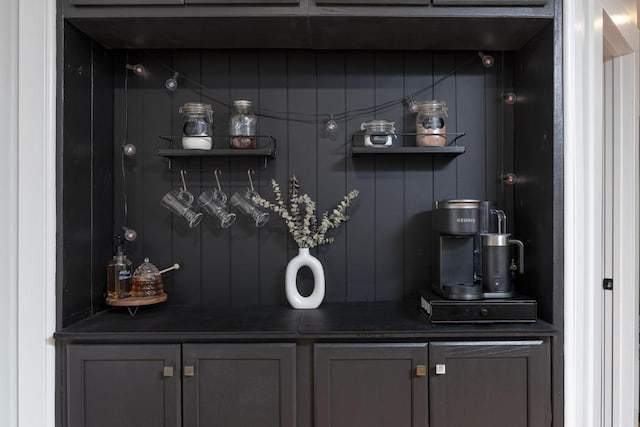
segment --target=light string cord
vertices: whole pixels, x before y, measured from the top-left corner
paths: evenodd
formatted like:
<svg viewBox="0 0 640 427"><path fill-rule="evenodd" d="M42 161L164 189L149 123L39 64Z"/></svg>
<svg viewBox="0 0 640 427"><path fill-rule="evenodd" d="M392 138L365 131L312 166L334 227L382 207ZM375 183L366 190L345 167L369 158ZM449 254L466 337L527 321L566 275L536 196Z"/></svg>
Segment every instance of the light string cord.
<svg viewBox="0 0 640 427"><path fill-rule="evenodd" d="M404 104L407 99L411 100L421 94L432 89L439 84L458 72L470 68L473 64L477 63L477 59L473 58L470 62L460 69L456 67L429 85L413 92L398 99L388 101L381 104L337 113L319 113L313 114L309 113L276 111L262 108L255 110L255 114L261 117L310 124L322 124L329 118L336 120L340 120L350 118L356 118L366 116L389 109L395 106ZM177 70L161 61L160 59L151 54L146 54L164 68L172 73L177 73L186 81L197 88L187 87L190 91L228 109L232 107L227 103L199 91L204 90L212 90L203 84L184 75ZM293 115L299 117L290 117ZM318 117L324 117L319 120Z"/></svg>
<svg viewBox="0 0 640 427"><path fill-rule="evenodd" d="M124 78L124 133L122 146L120 151L121 153L121 169L123 185L123 199L124 217L124 221L125 227L128 227L128 212L126 176L125 169L125 154L122 148L127 144L128 140L128 71L125 69ZM128 52L127 54L126 60L128 64Z"/></svg>

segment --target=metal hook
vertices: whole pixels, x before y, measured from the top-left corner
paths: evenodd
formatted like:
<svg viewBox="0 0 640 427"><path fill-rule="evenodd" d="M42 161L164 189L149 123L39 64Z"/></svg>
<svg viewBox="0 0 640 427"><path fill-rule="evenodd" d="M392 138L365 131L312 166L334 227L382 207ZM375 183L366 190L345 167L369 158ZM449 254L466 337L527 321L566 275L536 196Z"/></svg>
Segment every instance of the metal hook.
<svg viewBox="0 0 640 427"><path fill-rule="evenodd" d="M215 169L214 172L215 177L218 189L218 191L222 192L219 180L219 178L218 174L220 174L221 176L222 172L218 169Z"/></svg>
<svg viewBox="0 0 640 427"><path fill-rule="evenodd" d="M254 191L254 187L251 176L251 175L256 173L255 172L253 169L248 169L247 173L250 185L251 191Z"/></svg>
<svg viewBox="0 0 640 427"><path fill-rule="evenodd" d="M186 192L187 190L185 179L186 170L182 170L180 171L183 188L183 191Z"/></svg>

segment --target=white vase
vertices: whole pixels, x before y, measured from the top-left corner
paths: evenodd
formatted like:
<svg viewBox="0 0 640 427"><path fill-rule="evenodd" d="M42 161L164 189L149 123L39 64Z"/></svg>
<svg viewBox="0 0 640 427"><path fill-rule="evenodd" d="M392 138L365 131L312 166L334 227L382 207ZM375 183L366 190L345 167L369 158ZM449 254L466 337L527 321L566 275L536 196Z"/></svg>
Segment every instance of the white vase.
<svg viewBox="0 0 640 427"><path fill-rule="evenodd" d="M287 266L285 277L285 288L287 300L292 307L298 309L315 309L321 304L324 298L325 290L325 281L323 267L319 260L309 253L309 248L299 248L299 254L295 257L291 259ZM314 279L314 287L312 293L308 296L303 296L298 292L297 285L297 276L300 269L306 266L312 271Z"/></svg>

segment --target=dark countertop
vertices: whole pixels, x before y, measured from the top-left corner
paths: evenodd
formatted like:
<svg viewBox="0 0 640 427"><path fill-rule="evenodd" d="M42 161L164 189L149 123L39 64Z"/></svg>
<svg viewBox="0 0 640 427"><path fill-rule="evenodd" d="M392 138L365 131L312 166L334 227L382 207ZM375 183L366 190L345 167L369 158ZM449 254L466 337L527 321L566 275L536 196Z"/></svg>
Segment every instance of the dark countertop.
<svg viewBox="0 0 640 427"><path fill-rule="evenodd" d="M208 306L176 306L160 305L141 308L133 318L125 308L113 308L59 330L55 335L57 340L91 342L127 341L144 342L265 341L332 340L350 339L403 340L469 338L475 339L510 338L538 338L555 335L558 331L550 324L540 320L533 323L453 324L431 324L422 312L413 304L394 302L363 302L359 303L331 304L327 303L315 310L296 310L286 306L223 308Z"/></svg>

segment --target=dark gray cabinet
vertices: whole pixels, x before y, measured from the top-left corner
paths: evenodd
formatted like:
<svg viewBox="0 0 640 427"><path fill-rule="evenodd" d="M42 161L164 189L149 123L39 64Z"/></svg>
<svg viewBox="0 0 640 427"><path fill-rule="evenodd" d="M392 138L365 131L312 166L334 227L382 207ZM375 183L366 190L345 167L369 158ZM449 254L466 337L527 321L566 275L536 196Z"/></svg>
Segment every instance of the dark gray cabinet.
<svg viewBox="0 0 640 427"><path fill-rule="evenodd" d="M184 3L184 0L69 0L69 5L82 6L146 6L169 5L180 5Z"/></svg>
<svg viewBox="0 0 640 427"><path fill-rule="evenodd" d="M291 427L295 425L296 404L295 395L295 344L184 344L183 349L183 382L184 426L210 426L225 427L250 426L273 427Z"/></svg>
<svg viewBox="0 0 640 427"><path fill-rule="evenodd" d="M295 425L295 344L179 344L99 345L71 344L67 348L66 422L63 415L63 425L67 427L120 427L197 426L214 425L219 427L230 426L291 427Z"/></svg>
<svg viewBox="0 0 640 427"><path fill-rule="evenodd" d="M315 427L392 427L403 426L422 427L428 425L427 382L427 343L404 343L386 344L316 344L315 349L315 366L314 370L315 392Z"/></svg>
<svg viewBox="0 0 640 427"><path fill-rule="evenodd" d="M66 397L66 413L68 418L62 420L65 427L135 427L180 426L181 402L179 369L180 355L180 345L173 344L159 345L92 345L79 344L67 346Z"/></svg>
<svg viewBox="0 0 640 427"><path fill-rule="evenodd" d="M542 341L516 341L514 342L453 342L431 343L429 351L429 368L430 372L429 393L431 427L445 427L471 425L478 427L546 427L551 426L550 362L548 345Z"/></svg>

